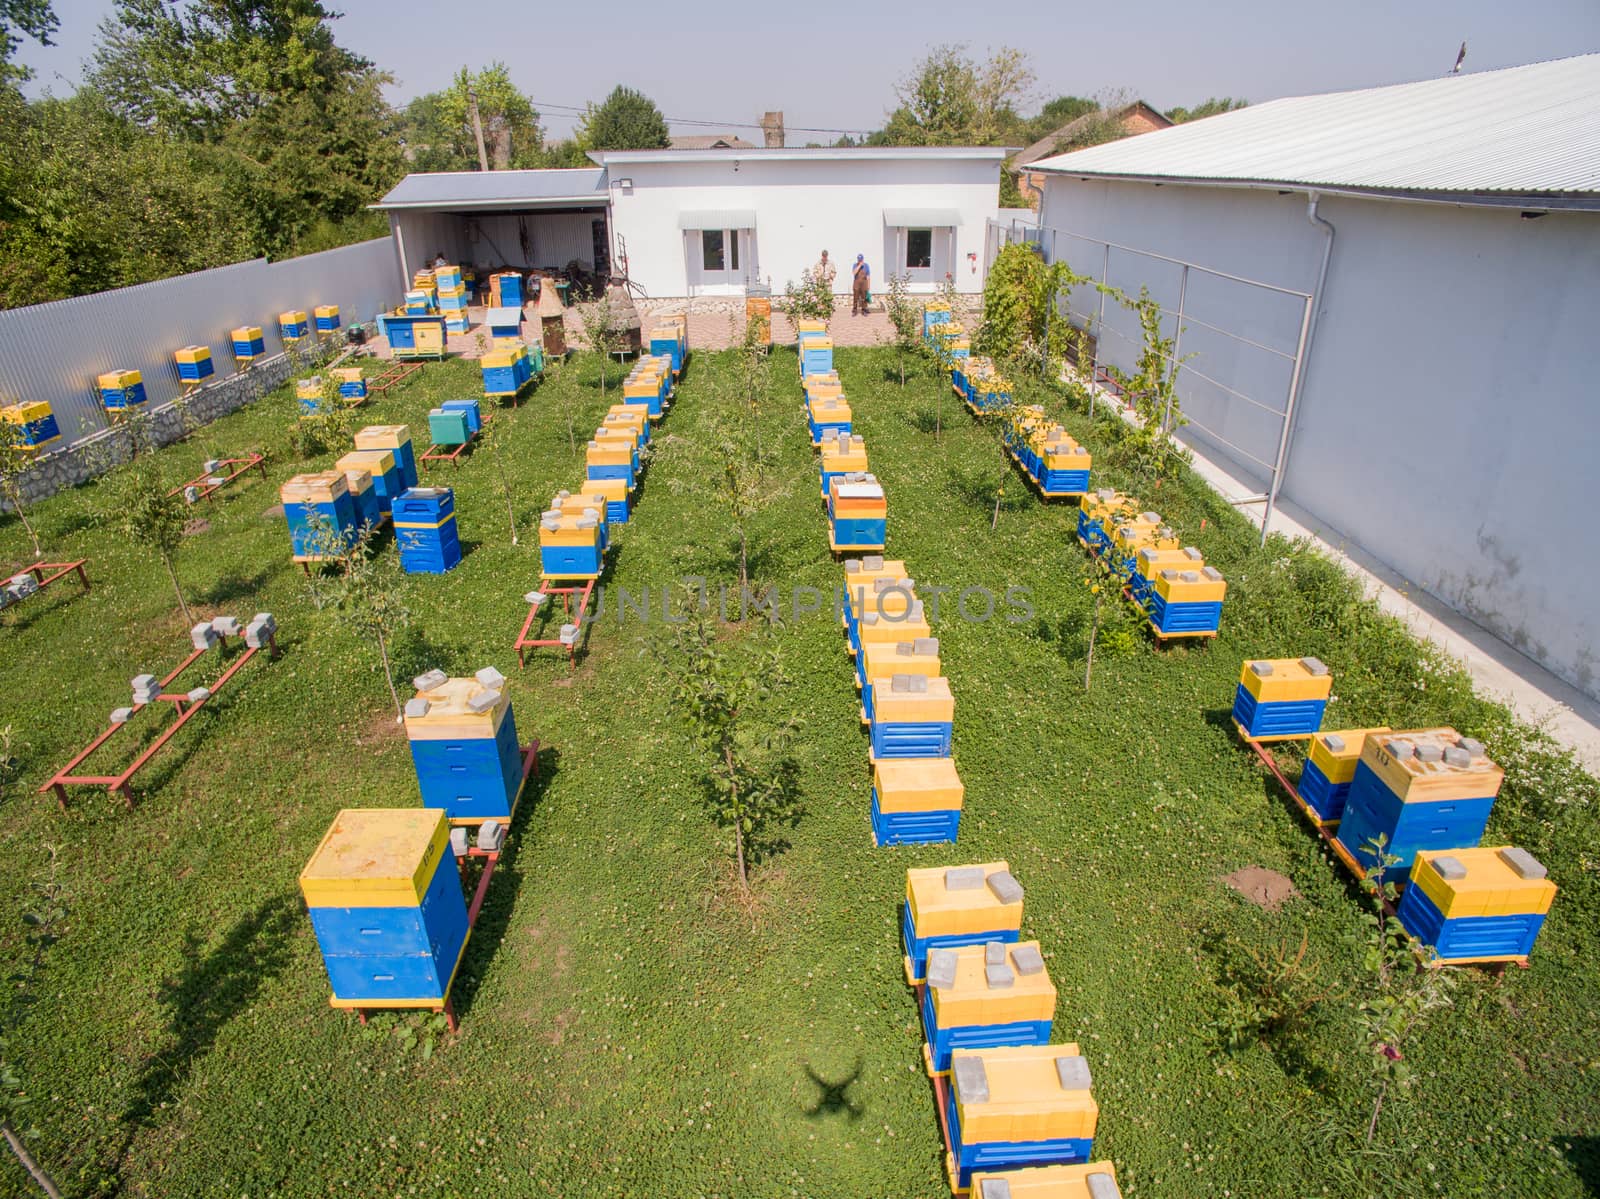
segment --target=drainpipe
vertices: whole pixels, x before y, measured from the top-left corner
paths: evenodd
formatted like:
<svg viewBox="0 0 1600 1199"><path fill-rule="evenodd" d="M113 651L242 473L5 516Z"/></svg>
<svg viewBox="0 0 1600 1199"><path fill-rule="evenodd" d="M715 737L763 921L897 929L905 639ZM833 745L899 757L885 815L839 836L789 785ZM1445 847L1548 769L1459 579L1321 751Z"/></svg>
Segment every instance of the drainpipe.
<svg viewBox="0 0 1600 1199"><path fill-rule="evenodd" d="M1326 279L1336 236L1336 228L1318 213L1320 195L1315 191L1308 191L1306 215L1309 222L1324 232L1325 242L1311 299L1307 306L1296 357L1296 363L1285 411L1285 415L1263 518L1262 543L1265 542L1287 460L1297 416L1297 406L1314 339L1316 323L1319 318Z"/></svg>

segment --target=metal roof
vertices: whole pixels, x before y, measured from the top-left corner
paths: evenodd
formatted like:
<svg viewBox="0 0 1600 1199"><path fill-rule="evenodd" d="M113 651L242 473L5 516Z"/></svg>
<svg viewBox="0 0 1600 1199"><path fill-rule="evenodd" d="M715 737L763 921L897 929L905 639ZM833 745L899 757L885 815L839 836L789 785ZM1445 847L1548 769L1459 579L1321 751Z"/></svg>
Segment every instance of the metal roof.
<svg viewBox="0 0 1600 1199"><path fill-rule="evenodd" d="M892 228L938 228L955 227L962 224L961 213L955 209L932 208L926 209L902 208L888 208L883 210L883 217L885 225Z"/></svg>
<svg viewBox="0 0 1600 1199"><path fill-rule="evenodd" d="M1600 207L1600 53L1515 67L1354 91L1282 99L1043 160L1029 169L1060 174L1232 185L1284 185L1460 203L1511 203L1520 197L1554 198L1572 208Z"/></svg>
<svg viewBox="0 0 1600 1199"><path fill-rule="evenodd" d="M604 168L446 172L409 174L373 207L381 210L427 208L454 210L469 209L506 209L576 205L604 206L608 199Z"/></svg>
<svg viewBox="0 0 1600 1199"><path fill-rule="evenodd" d="M752 210L729 210L684 211L679 214L678 226L681 231L692 231L735 229L756 229L756 213Z"/></svg>
<svg viewBox="0 0 1600 1199"><path fill-rule="evenodd" d="M1001 162L1016 147L934 147L886 146L882 147L832 147L683 150L601 150L588 152L590 159L603 166L661 162L678 163L691 162L800 160L807 161L892 160L973 160Z"/></svg>

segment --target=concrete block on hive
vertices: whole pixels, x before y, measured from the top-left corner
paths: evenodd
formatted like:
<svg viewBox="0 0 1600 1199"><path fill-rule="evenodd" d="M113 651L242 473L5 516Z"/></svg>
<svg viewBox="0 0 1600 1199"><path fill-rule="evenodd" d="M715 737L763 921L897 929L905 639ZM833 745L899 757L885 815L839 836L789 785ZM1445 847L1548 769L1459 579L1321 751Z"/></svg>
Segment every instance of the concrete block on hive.
<svg viewBox="0 0 1600 1199"><path fill-rule="evenodd" d="M1452 856L1441 856L1433 859L1433 867L1442 879L1449 881L1459 881L1466 878L1467 872L1465 867L1460 860Z"/></svg>
<svg viewBox="0 0 1600 1199"><path fill-rule="evenodd" d="M1269 661L1253 661L1248 665L1251 672L1260 677L1267 677L1273 675L1273 664Z"/></svg>
<svg viewBox="0 0 1600 1199"><path fill-rule="evenodd" d="M1090 1089L1092 1082L1091 1072L1086 1060L1081 1056L1063 1056L1056 1059L1056 1072L1063 1090L1078 1091Z"/></svg>
<svg viewBox="0 0 1600 1199"><path fill-rule="evenodd" d="M476 838L477 848L487 852L498 852L505 844L506 827L503 823L493 820L487 820L480 826Z"/></svg>
<svg viewBox="0 0 1600 1199"><path fill-rule="evenodd" d="M1088 1175L1086 1181L1089 1199L1122 1199L1121 1192L1113 1176L1103 1172L1096 1172Z"/></svg>
<svg viewBox="0 0 1600 1199"><path fill-rule="evenodd" d="M989 875L986 881L989 889L1000 902L1005 904L1020 903L1024 897L1024 890L1007 869Z"/></svg>
<svg viewBox="0 0 1600 1199"><path fill-rule="evenodd" d="M466 706L470 711L480 714L491 711L498 705L502 697L502 692L498 690L484 690L466 700Z"/></svg>
<svg viewBox="0 0 1600 1199"><path fill-rule="evenodd" d="M1427 763L1434 763L1442 761L1444 757L1444 748L1437 745L1431 744L1419 744L1414 747L1413 753L1415 758L1419 761ZM1470 764L1470 756L1467 763Z"/></svg>
<svg viewBox="0 0 1600 1199"><path fill-rule="evenodd" d="M419 719L427 715L431 705L427 699L419 697L408 700L404 707L404 715L409 718Z"/></svg>
<svg viewBox="0 0 1600 1199"><path fill-rule="evenodd" d="M1012 950L1010 956L1012 965L1019 975L1030 976L1040 973L1044 970L1044 962L1038 949L1032 945L1022 945Z"/></svg>
<svg viewBox="0 0 1600 1199"><path fill-rule="evenodd" d="M984 884L985 874L983 866L946 868L944 883L947 891L974 890L981 888Z"/></svg>
<svg viewBox="0 0 1600 1199"><path fill-rule="evenodd" d="M1484 744L1478 739L1467 737L1461 737L1456 746L1474 757L1485 756L1486 750Z"/></svg>
<svg viewBox="0 0 1600 1199"><path fill-rule="evenodd" d="M992 989L1005 989L1013 986L1015 979L1014 973L1009 966L1003 962L985 965L985 979L988 986Z"/></svg>
<svg viewBox="0 0 1600 1199"><path fill-rule="evenodd" d="M983 1061L975 1057L963 1057L953 1060L953 1070L956 1091L961 1104L979 1104L988 1102L989 1094L987 1076Z"/></svg>
<svg viewBox="0 0 1600 1199"><path fill-rule="evenodd" d="M1004 1178L989 1178L982 1180L978 1199L1012 1199L1012 1192L1009 1184Z"/></svg>
<svg viewBox="0 0 1600 1199"><path fill-rule="evenodd" d="M885 561L884 556L880 554L878 555L867 555L860 560L862 568L871 571L879 571L883 569Z"/></svg>
<svg viewBox="0 0 1600 1199"><path fill-rule="evenodd" d="M958 958L953 951L945 949L935 949L928 952L927 979L928 986L936 988L948 988L954 985L956 977Z"/></svg>
<svg viewBox="0 0 1600 1199"><path fill-rule="evenodd" d="M985 944L985 965L1003 964L1006 959L1006 944L999 941L992 941Z"/></svg>
<svg viewBox="0 0 1600 1199"><path fill-rule="evenodd" d="M1442 750L1441 759L1447 765L1458 767L1467 767L1471 764L1473 755L1459 746L1452 746Z"/></svg>
<svg viewBox="0 0 1600 1199"><path fill-rule="evenodd" d="M448 679L446 673L438 669L433 669L413 678L413 685L417 691L422 692L432 691L443 685Z"/></svg>
<svg viewBox="0 0 1600 1199"><path fill-rule="evenodd" d="M1525 850L1515 847L1509 847L1498 850L1498 856L1522 879L1544 879L1549 875L1546 867Z"/></svg>
<svg viewBox="0 0 1600 1199"><path fill-rule="evenodd" d="M483 687L493 690L502 690L506 682L505 676L494 667L486 667L476 672L474 677Z"/></svg>

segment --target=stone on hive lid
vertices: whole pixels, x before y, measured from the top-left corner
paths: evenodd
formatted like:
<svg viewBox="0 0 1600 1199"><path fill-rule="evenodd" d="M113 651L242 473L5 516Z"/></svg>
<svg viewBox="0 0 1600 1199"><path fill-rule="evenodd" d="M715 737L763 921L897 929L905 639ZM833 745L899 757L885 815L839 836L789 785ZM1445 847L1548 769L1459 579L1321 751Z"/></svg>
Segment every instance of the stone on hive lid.
<svg viewBox="0 0 1600 1199"><path fill-rule="evenodd" d="M987 877L987 885L990 890L1001 903L1009 904L1022 901L1024 894L1023 888L1009 871L997 871Z"/></svg>
<svg viewBox="0 0 1600 1199"><path fill-rule="evenodd" d="M441 686L448 680L448 676L442 670L432 669L412 679L414 688L421 693L431 691Z"/></svg>
<svg viewBox="0 0 1600 1199"><path fill-rule="evenodd" d="M498 690L503 688L506 681L505 676L495 668L491 666L478 670L474 677L479 684L488 689Z"/></svg>
<svg viewBox="0 0 1600 1199"><path fill-rule="evenodd" d="M982 1059L977 1057L961 1057L953 1061L953 1074L958 1098L962 1104L986 1103L990 1099L986 1073Z"/></svg>
<svg viewBox="0 0 1600 1199"><path fill-rule="evenodd" d="M1459 881L1465 879L1467 872L1465 867L1457 858L1447 855L1443 855L1433 859L1431 863L1436 873L1443 879L1447 881Z"/></svg>
<svg viewBox="0 0 1600 1199"><path fill-rule="evenodd" d="M1063 1089L1071 1091L1090 1089L1092 1083L1092 1076L1086 1060L1081 1056L1061 1056L1056 1059L1056 1067L1059 1081Z"/></svg>
<svg viewBox="0 0 1600 1199"><path fill-rule="evenodd" d="M867 555L861 560L864 568L870 571L883 570L885 562L885 558L881 555Z"/></svg>
<svg viewBox="0 0 1600 1199"><path fill-rule="evenodd" d="M985 977L986 985L991 989L1005 989L1010 988L1014 985L1015 977L1011 968L1003 962L999 963L987 964L985 968Z"/></svg>
<svg viewBox="0 0 1600 1199"><path fill-rule="evenodd" d="M944 879L946 891L974 890L984 886L984 869L980 866L946 868Z"/></svg>
<svg viewBox="0 0 1600 1199"><path fill-rule="evenodd" d="M1461 737L1457 743L1458 747L1475 757L1485 755L1485 746L1481 741L1470 737Z"/></svg>
<svg viewBox="0 0 1600 1199"><path fill-rule="evenodd" d="M1215 582L1222 581L1223 577L1220 571L1216 568L1212 566L1205 566L1201 572L1204 577L1210 581Z"/></svg>
<svg viewBox="0 0 1600 1199"><path fill-rule="evenodd" d="M1300 658L1300 663L1307 672L1314 677L1323 677L1330 673L1329 668L1319 658L1308 656Z"/></svg>
<svg viewBox="0 0 1600 1199"><path fill-rule="evenodd" d="M1045 969L1041 952L1032 944L1015 946L1010 952L1011 963L1018 974L1029 976L1040 973Z"/></svg>
<svg viewBox="0 0 1600 1199"><path fill-rule="evenodd" d="M1323 736L1323 742L1329 750L1335 753L1339 753L1343 751L1346 745L1344 738L1336 733L1328 733Z"/></svg>
<svg viewBox="0 0 1600 1199"><path fill-rule="evenodd" d="M467 702L467 706L470 711L480 714L491 711L501 701L502 692L498 690L484 690L473 696Z"/></svg>
<svg viewBox="0 0 1600 1199"><path fill-rule="evenodd" d="M982 1180L978 1199L1012 1199L1012 1193L1009 1183L1006 1179L998 1177L990 1177Z"/></svg>
<svg viewBox="0 0 1600 1199"><path fill-rule="evenodd" d="M920 637L913 640L914 651L917 655L926 656L938 655L939 651L939 639L934 637Z"/></svg>
<svg viewBox="0 0 1600 1199"><path fill-rule="evenodd" d="M1101 1171L1095 1171L1086 1176L1088 1199L1123 1199L1120 1190L1114 1178L1111 1174Z"/></svg>
<svg viewBox="0 0 1600 1199"><path fill-rule="evenodd" d="M404 707L404 715L409 718L420 718L426 716L431 707L430 701L421 697L415 697L407 702Z"/></svg>
<svg viewBox="0 0 1600 1199"><path fill-rule="evenodd" d="M947 949L934 949L929 952L927 962L927 979L928 985L937 989L952 987L955 983L958 959L954 951Z"/></svg>
<svg viewBox="0 0 1600 1199"><path fill-rule="evenodd" d="M1548 874L1546 867L1525 850L1515 847L1509 847L1498 850L1498 857L1522 879L1545 879Z"/></svg>
<svg viewBox="0 0 1600 1199"><path fill-rule="evenodd" d="M1445 765L1456 768L1466 768L1470 767L1474 757L1465 750L1458 746L1449 746L1443 750L1442 759Z"/></svg>
<svg viewBox="0 0 1600 1199"><path fill-rule="evenodd" d="M1249 665L1250 671L1259 677L1270 677L1273 673L1273 666L1271 662L1262 660L1252 661Z"/></svg>
<svg viewBox="0 0 1600 1199"><path fill-rule="evenodd" d="M1440 762L1443 758L1443 748L1435 744L1417 744L1414 748L1414 755L1417 760L1427 763L1433 763Z"/></svg>

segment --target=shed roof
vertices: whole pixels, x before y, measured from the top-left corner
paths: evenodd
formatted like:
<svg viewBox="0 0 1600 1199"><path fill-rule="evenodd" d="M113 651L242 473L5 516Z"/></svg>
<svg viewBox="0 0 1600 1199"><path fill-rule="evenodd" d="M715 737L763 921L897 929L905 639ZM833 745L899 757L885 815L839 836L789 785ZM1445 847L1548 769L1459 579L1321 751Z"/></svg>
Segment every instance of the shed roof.
<svg viewBox="0 0 1600 1199"><path fill-rule="evenodd" d="M554 207L581 204L603 206L608 199L603 167L551 170L518 170L415 173L406 176L373 207L383 210L425 208L458 210L480 208Z"/></svg>
<svg viewBox="0 0 1600 1199"><path fill-rule="evenodd" d="M1013 171L1048 157L1057 145L1064 141L1068 141L1098 121L1111 120L1120 123L1126 122L1130 117L1140 113L1160 128L1171 127L1173 121L1145 101L1136 100L1110 113L1100 110L1089 112L1060 127L1022 150L1012 160L1010 166Z"/></svg>
<svg viewBox="0 0 1600 1199"><path fill-rule="evenodd" d="M1282 99L1039 161L1029 169L1060 174L1238 186L1291 186L1458 203L1515 204L1527 199L1555 207L1600 208L1600 53L1509 68L1354 91Z"/></svg>
<svg viewBox="0 0 1600 1199"><path fill-rule="evenodd" d="M641 150L596 150L589 153L589 159L603 166L664 162L673 163L730 161L848 161L887 160L971 160L1001 162L1014 147L904 146L875 146L871 147L828 147L683 150L665 149Z"/></svg>
<svg viewBox="0 0 1600 1199"><path fill-rule="evenodd" d="M735 135L703 134L690 135L672 135L669 139L669 149L678 150L695 150L725 148L746 149L757 149L756 144Z"/></svg>

